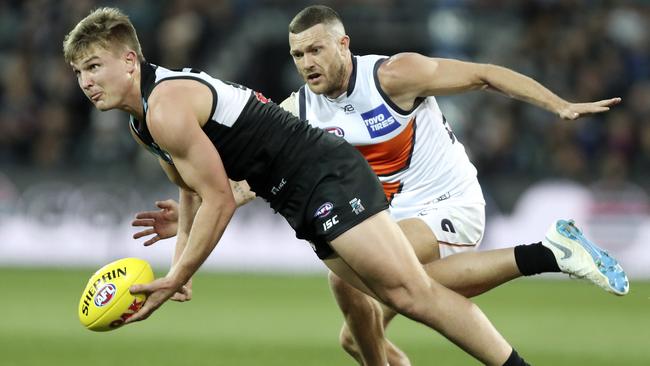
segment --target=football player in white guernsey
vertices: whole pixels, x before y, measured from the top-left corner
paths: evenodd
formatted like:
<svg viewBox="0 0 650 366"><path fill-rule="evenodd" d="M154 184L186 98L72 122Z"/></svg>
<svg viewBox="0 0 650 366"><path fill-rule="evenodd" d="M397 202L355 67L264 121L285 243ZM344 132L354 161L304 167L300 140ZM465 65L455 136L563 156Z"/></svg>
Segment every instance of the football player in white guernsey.
<svg viewBox="0 0 650 366"><path fill-rule="evenodd" d="M466 296L474 296L520 276L561 270L579 277L586 277L608 291L620 295L627 293L628 283L619 266L610 273L601 273L590 256L585 255L583 263L567 265L560 258L565 254L550 243L565 228L575 229L571 222L561 220L553 224L542 243L499 250L476 252L484 231L484 201L475 170L461 144L452 133L433 96L446 95L488 88L548 110L564 119L573 120L588 114L604 112L621 101L619 97L590 103L568 103L531 78L503 67L427 57L414 53L403 53L392 56L353 56L349 50L350 40L337 13L326 6L310 6L298 13L289 26L290 52L298 71L307 84L283 102L282 106L314 125L339 135L354 145L364 154L379 177L391 203L390 210L411 243L428 273L442 284ZM377 323L386 325L395 313L385 307L382 320L373 317L379 305L342 281L330 273L331 286L346 321L341 333L341 345L361 364L377 364L384 344L390 365L409 365L407 356L385 339ZM581 245L574 241L572 248L586 254Z"/></svg>
<svg viewBox="0 0 650 366"><path fill-rule="evenodd" d="M551 226L543 243L485 252L475 252L482 238L485 222L484 201L474 168L441 112L433 96L490 88L510 96L539 106L570 120L586 114L603 112L619 102L618 98L589 103L568 103L531 79L502 67L426 57L418 54L408 53L392 56L353 56L349 49L349 38L338 15L326 6L310 6L296 15L289 27L290 53L306 85L283 102L282 106L311 124L344 138L363 153L378 176L391 203L390 210L411 243L429 275L446 286L466 296L474 296L520 276L559 271L586 278L608 291L621 295L628 291L627 279L619 266L612 266L610 271L600 271L584 246L588 245L572 223L561 220ZM407 356L384 337L384 327L396 314L330 273L330 282L337 301L345 316L341 337L341 346L362 365L409 365ZM139 213L133 224L137 226L154 226L133 235L137 238L157 233L146 244L174 235L176 204L171 200L156 203L162 210ZM561 241L582 259L570 263L562 260L563 252L552 245L551 241ZM239 191L244 182L233 185ZM234 196L244 197L242 190Z"/></svg>
<svg viewBox="0 0 650 366"><path fill-rule="evenodd" d="M175 71L145 62L132 22L116 8L98 8L80 21L66 37L63 45L65 60L71 65L83 92L99 110L119 109L131 114L130 125L135 138L157 156L161 165L172 181L179 186L180 200L176 251L169 272L151 283L131 286L130 291L149 295L142 307L124 323L144 320L174 295L186 299L188 294L183 288L216 246L236 208L236 201L228 179L246 180L253 191L277 209L295 230L297 236L309 240L322 251L317 253L331 270L363 292L389 305L399 312L438 331L481 362L490 365L526 365L475 304L428 277L406 237L387 211L388 203L374 173L361 154L344 141L306 124L259 94L245 87L225 82L193 69Z"/></svg>

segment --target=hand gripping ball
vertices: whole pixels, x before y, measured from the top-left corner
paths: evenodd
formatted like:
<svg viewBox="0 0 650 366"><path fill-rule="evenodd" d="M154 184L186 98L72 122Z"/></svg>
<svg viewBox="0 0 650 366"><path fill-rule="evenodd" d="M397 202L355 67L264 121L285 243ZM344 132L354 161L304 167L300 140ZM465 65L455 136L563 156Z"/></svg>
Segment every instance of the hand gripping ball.
<svg viewBox="0 0 650 366"><path fill-rule="evenodd" d="M123 325L124 321L140 309L147 297L142 294L133 295L128 291L131 285L148 283L154 280L154 275L151 267L148 262L135 258L123 258L108 264L101 268L91 276L81 296L79 303L79 318L84 327L93 331L108 331L118 328Z"/></svg>

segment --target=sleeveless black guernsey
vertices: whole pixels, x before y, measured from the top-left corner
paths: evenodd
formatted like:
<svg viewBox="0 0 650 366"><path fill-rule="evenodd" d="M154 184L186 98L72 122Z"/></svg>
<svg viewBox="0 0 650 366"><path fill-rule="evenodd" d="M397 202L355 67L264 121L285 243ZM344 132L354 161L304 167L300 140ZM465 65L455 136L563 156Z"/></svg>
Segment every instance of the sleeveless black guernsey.
<svg viewBox="0 0 650 366"><path fill-rule="evenodd" d="M324 131L310 126L261 95L243 86L213 78L207 74L193 69L171 70L147 63L141 63L141 90L143 101L145 121L139 121L131 117L130 124L133 131L149 150L169 164L173 164L171 156L157 145L151 136L146 123L147 101L155 86L167 80L190 79L204 84L212 91L213 97L211 116L202 129L213 143L219 153L229 178L235 181L246 180L255 193L269 202L272 208L277 211L293 185L294 177L307 162L316 161L329 151L346 142Z"/></svg>

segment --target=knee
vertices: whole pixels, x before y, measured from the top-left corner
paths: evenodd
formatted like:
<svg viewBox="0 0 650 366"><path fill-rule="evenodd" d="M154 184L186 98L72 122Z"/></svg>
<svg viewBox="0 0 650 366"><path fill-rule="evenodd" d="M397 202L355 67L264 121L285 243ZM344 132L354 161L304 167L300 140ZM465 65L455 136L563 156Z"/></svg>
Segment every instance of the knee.
<svg viewBox="0 0 650 366"><path fill-rule="evenodd" d="M344 313L356 308L364 308L367 301L363 293L360 292L335 274L330 272L328 276L331 290L339 306Z"/></svg>
<svg viewBox="0 0 650 366"><path fill-rule="evenodd" d="M349 354L353 355L357 353L356 347L356 343L352 334L346 323L344 323L339 335L339 343L342 348Z"/></svg>
<svg viewBox="0 0 650 366"><path fill-rule="evenodd" d="M397 312L401 314L410 318L413 318L413 315L417 313L417 302L414 297L405 290L393 290L388 292L386 296L383 300L386 305L390 307Z"/></svg>
<svg viewBox="0 0 650 366"><path fill-rule="evenodd" d="M328 274L328 280L331 288L333 292L338 293L339 293L344 290L343 289L346 283L341 278L331 271Z"/></svg>
<svg viewBox="0 0 650 366"><path fill-rule="evenodd" d="M433 296L433 291L429 288L417 288L410 286L400 286L386 291L382 297L382 301L388 306L398 313L415 320L419 320L428 307L434 306L435 296Z"/></svg>

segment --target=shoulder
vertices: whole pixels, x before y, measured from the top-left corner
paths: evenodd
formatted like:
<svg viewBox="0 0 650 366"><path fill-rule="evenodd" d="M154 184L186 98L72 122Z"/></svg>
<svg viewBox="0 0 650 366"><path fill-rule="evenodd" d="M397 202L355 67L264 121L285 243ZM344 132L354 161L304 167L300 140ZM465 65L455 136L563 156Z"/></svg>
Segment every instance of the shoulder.
<svg viewBox="0 0 650 366"><path fill-rule="evenodd" d="M159 81L155 86L149 98L149 103L154 103L166 100L169 98L181 98L178 100L190 100L194 98L199 97L205 92L209 91L209 87L207 86L200 80L189 78L180 78L176 79L164 79Z"/></svg>
<svg viewBox="0 0 650 366"><path fill-rule="evenodd" d="M400 53L390 57L381 64L377 71L377 79L383 91L396 102L410 104L416 97L420 96L424 85L433 77L437 68L436 60L417 53Z"/></svg>
<svg viewBox="0 0 650 366"><path fill-rule="evenodd" d="M196 80L190 79L175 79L173 80L165 80L156 85L151 94L148 100L149 109L147 115L147 120L155 123L161 120L169 120L174 116L179 117L179 115L194 115L196 119L205 122L209 117L213 100L212 92L208 86Z"/></svg>
<svg viewBox="0 0 650 366"><path fill-rule="evenodd" d="M212 96L210 90L201 83L191 80L169 80L156 85L149 98L146 120L150 133L156 142L172 152L175 146L183 143L185 137L189 137L194 130L200 130L201 122L207 121L211 110Z"/></svg>
<svg viewBox="0 0 650 366"><path fill-rule="evenodd" d="M420 77L419 73L424 69L425 70L435 71L437 64L436 60L417 53L400 53L390 57L381 64L377 72L383 87L389 84L407 80L416 80Z"/></svg>

